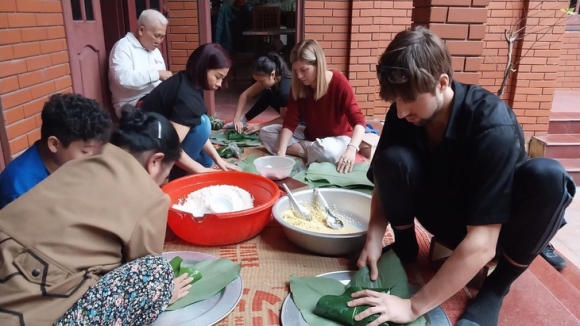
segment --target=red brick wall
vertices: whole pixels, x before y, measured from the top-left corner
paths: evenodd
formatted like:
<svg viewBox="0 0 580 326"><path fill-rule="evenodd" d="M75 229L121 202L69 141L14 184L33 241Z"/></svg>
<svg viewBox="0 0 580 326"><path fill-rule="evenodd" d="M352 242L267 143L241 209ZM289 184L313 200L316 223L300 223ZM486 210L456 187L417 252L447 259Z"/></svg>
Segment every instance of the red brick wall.
<svg viewBox="0 0 580 326"><path fill-rule="evenodd" d="M496 93L501 84L503 73L507 60L507 45L504 39L504 31L512 28L511 26L515 24L521 19L523 12L523 2L520 0L509 0L505 1L490 1L488 5L488 16L486 26L486 33L484 39L483 62L480 68L480 78L479 83L490 91ZM505 92L504 99L510 99L511 88L507 87ZM508 79L508 86L511 86L511 79Z"/></svg>
<svg viewBox="0 0 580 326"><path fill-rule="evenodd" d="M412 1L366 1L354 1L351 31L349 77L354 89L360 107L367 116L375 116L379 119L384 119L389 104L380 99L378 92L379 88L375 67L380 56L397 33L411 26L411 14L413 6Z"/></svg>
<svg viewBox="0 0 580 326"><path fill-rule="evenodd" d="M166 0L166 6L169 11L168 17L169 23L167 34L169 51L169 68L173 73L184 69L189 56L199 45L199 31L197 1L188 1Z"/></svg>
<svg viewBox="0 0 580 326"><path fill-rule="evenodd" d="M514 60L520 62L515 73L510 76L507 91L503 98L515 111L527 137L534 135L542 135L547 132L557 75L565 22L561 8L566 8L569 2L558 0L530 1L528 5L527 19L525 23L525 36L518 46L520 50L516 49ZM492 92L496 92L500 85L507 58L507 44L502 37L503 31L511 27L518 30L518 23L524 15L524 3L520 0L498 2L491 1L489 5L488 25L484 55L481 83Z"/></svg>
<svg viewBox="0 0 580 326"><path fill-rule="evenodd" d="M40 112L48 95L58 92L72 92L72 85L61 4L61 0L44 0L40 1L16 0L0 0L0 100L2 105L10 148L10 153L14 155L27 148L40 137Z"/></svg>
<svg viewBox="0 0 580 326"><path fill-rule="evenodd" d="M487 19L487 8L488 0L470 0L438 1L430 0L416 4L412 17L414 25L425 25L445 41L452 56L455 79L461 82L479 84L479 70L482 60L485 31L485 23Z"/></svg>
<svg viewBox="0 0 580 326"><path fill-rule="evenodd" d="M339 70L348 76L348 44L350 13L350 1L346 0L305 0L305 39L314 39L318 41L324 50L326 58L330 68Z"/></svg>
<svg viewBox="0 0 580 326"><path fill-rule="evenodd" d="M560 54L560 62L556 82L556 87L559 88L571 90L580 90L580 32L565 32L563 38L563 42Z"/></svg>
<svg viewBox="0 0 580 326"><path fill-rule="evenodd" d="M363 112L368 116L376 116L382 119L386 113L387 103L379 99L375 68L378 58L395 34L411 25L411 10L413 6L411 0L394 1L366 0L351 1L345 0L324 1L316 0L305 0L305 37L317 39L321 44L331 68L340 70L347 76L354 89L357 100Z"/></svg>

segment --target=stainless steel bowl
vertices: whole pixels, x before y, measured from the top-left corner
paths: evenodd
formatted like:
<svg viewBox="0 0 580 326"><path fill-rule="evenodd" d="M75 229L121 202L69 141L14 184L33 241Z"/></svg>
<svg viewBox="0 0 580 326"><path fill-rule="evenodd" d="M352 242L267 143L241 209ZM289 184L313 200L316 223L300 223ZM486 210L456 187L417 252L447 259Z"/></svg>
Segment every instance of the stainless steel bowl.
<svg viewBox="0 0 580 326"><path fill-rule="evenodd" d="M305 230L287 223L282 217L282 213L291 208L287 195L281 198L275 203L272 209L273 216L282 226L285 234L293 243L300 247L318 254L330 256L335 256L344 255L361 251L364 245L370 217L370 210L371 196L353 190L326 188L320 189L330 207L335 207L340 214L357 221L362 227L363 231L354 233L342 234L326 234ZM292 192L297 201L302 202L309 202L313 200L313 193L312 189L308 189Z"/></svg>

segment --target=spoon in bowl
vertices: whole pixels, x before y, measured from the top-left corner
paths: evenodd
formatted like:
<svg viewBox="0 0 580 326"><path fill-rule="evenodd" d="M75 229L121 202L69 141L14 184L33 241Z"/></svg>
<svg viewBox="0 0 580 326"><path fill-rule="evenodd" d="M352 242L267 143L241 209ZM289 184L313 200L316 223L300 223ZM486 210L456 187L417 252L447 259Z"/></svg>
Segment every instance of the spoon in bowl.
<svg viewBox="0 0 580 326"><path fill-rule="evenodd" d="M295 199L285 183L283 183L283 186L289 198L291 203L294 207L297 212L300 216L302 218L308 221L312 221L312 216L311 212L302 205Z"/></svg>
<svg viewBox="0 0 580 326"><path fill-rule="evenodd" d="M333 229L339 229L343 227L344 225L342 221L330 210L327 203L319 189L315 188L313 191L317 201L324 207L326 214L326 222L329 227Z"/></svg>
<svg viewBox="0 0 580 326"><path fill-rule="evenodd" d="M213 213L219 214L220 213L228 213L233 211L233 204L228 198L222 197L215 197L209 200L209 210Z"/></svg>

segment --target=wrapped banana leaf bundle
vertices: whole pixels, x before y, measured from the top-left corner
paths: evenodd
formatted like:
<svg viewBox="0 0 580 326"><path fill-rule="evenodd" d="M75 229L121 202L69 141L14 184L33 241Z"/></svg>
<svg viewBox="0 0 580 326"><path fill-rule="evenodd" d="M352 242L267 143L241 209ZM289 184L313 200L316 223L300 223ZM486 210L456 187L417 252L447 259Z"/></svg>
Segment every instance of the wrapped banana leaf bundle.
<svg viewBox="0 0 580 326"><path fill-rule="evenodd" d="M205 300L212 297L221 291L239 276L240 270L240 265L235 263L228 259L222 258L215 260L204 260L191 265L185 265L181 257L177 256L169 262L173 270L176 277L182 274L186 273L193 277L192 287L186 296L167 307L165 311L173 311L190 305L197 302Z"/></svg>
<svg viewBox="0 0 580 326"><path fill-rule="evenodd" d="M211 126L211 130L218 130L222 129L225 124L225 121L216 118L212 116L209 117L209 118Z"/></svg>
<svg viewBox="0 0 580 326"><path fill-rule="evenodd" d="M235 141L239 147L240 146L253 147L262 145L262 144L257 133L247 134L245 132L239 133L232 129L228 129L224 130L221 130L214 132L210 135L210 140L213 144L220 145L226 145L230 143Z"/></svg>
<svg viewBox="0 0 580 326"><path fill-rule="evenodd" d="M379 276L375 282L370 280L370 270L365 266L357 271L346 286L338 280L322 277L297 277L291 276L290 289L293 300L306 322L311 326L336 326L341 325L358 326L365 325L377 319L379 315L372 315L360 321L355 321L354 317L359 313L366 310L369 306L348 307L347 303L352 300L351 294L363 289L370 289L374 291L388 293L406 299L410 297L408 282L405 271L398 257L393 251L389 250L383 254L377 263ZM413 322L404 325L411 326L424 326L428 324L425 318L422 316ZM383 326L396 324L390 323L382 323Z"/></svg>
<svg viewBox="0 0 580 326"><path fill-rule="evenodd" d="M257 133L248 134L244 132L240 133L234 130L233 130L229 132L227 136L228 140L234 141L247 140L258 140L259 138Z"/></svg>
<svg viewBox="0 0 580 326"><path fill-rule="evenodd" d="M345 292L340 295L325 295L319 299L314 310L314 314L338 322L343 325L360 326L365 326L377 319L379 315L372 315L360 321L356 321L353 317L370 307L365 305L354 307L348 307L346 304L354 299L350 296L354 293L366 289L358 286L352 286L345 289ZM379 292L390 293L390 288L372 288L370 289ZM388 326L388 323L383 323L382 326Z"/></svg>

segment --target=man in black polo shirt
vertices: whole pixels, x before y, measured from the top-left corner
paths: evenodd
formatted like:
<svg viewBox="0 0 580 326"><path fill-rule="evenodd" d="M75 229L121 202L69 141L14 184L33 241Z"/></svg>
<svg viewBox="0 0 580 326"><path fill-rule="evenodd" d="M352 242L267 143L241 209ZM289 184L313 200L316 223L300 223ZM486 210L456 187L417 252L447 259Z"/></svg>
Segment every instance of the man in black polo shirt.
<svg viewBox="0 0 580 326"><path fill-rule="evenodd" d="M409 300L367 290L353 295L352 306L364 304L372 306L358 315L357 320L372 314L382 315L371 326L388 321L403 323L412 321L442 303L463 288L498 252L498 265L486 280L477 296L464 313L457 326L496 325L503 300L514 280L522 274L564 223L564 211L574 196L575 184L558 161L544 158L528 159L524 146L524 135L513 111L495 95L478 86L463 84L453 80L451 56L444 42L422 26L398 34L382 55L377 67L381 98L393 103L386 117L385 125L368 176L375 185L371 203L371 220L366 244L358 261L359 266L369 265L372 279L377 277L376 263L382 252L382 241L388 222L393 226L395 241L392 248L403 262L415 261L418 251L414 222L415 217L434 236L455 249L431 281Z"/></svg>

